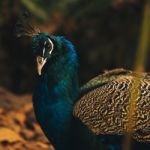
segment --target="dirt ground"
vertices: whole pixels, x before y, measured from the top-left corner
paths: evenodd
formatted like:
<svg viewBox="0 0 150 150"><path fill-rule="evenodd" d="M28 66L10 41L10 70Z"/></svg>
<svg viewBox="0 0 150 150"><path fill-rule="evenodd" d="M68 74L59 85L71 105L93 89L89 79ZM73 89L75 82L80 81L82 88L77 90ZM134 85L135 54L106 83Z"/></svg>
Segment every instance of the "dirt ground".
<svg viewBox="0 0 150 150"><path fill-rule="evenodd" d="M54 150L54 149L42 132L40 128L35 119L35 118L32 106L32 96L30 95L15 95L6 89L0 88L0 150Z"/></svg>

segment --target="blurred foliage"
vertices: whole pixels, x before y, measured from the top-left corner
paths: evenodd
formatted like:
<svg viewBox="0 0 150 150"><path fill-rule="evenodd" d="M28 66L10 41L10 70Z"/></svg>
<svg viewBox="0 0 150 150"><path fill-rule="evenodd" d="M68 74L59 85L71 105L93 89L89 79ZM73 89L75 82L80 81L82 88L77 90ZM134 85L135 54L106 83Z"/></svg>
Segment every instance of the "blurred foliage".
<svg viewBox="0 0 150 150"><path fill-rule="evenodd" d="M140 72L144 72L145 70L145 65L147 61L149 48L149 44L150 28L150 1L148 0L146 0L145 7L143 13L143 20L141 28L141 34L139 37L139 44L137 50L135 59L135 63L134 70ZM137 120L132 119L136 111L137 107L137 101L139 96L140 98L141 92L139 92L140 82L140 81L137 77L133 83L131 90L131 94L130 99L128 116L127 128L129 129L129 132L125 135L123 143L123 150L130 150L132 147L132 138L133 130L135 123Z"/></svg>
<svg viewBox="0 0 150 150"><path fill-rule="evenodd" d="M44 20L48 19L47 18L47 15L44 9L41 8L43 7L41 7L37 4L35 0L31 1L32 0L21 0L22 4L27 7L28 10L32 12L32 14L33 14L38 17Z"/></svg>
<svg viewBox="0 0 150 150"><path fill-rule="evenodd" d="M33 85L33 79L35 74L34 65L34 61L30 45L30 39L25 38L19 40L14 38L13 33L14 25L21 14L25 11L29 11L33 16L35 24L41 28L41 31L47 31L53 34L60 34L65 36L73 42L78 52L80 68L79 69L80 83L84 83L96 75L101 73L103 70L121 67L129 69L133 69L135 63L136 51L138 47L139 37L141 28L141 24L143 16L143 11L145 0L95 0L91 1L83 0L28 0L1 0L0 4L0 69L1 77L0 84L17 92L31 92ZM150 65L146 62L146 71L150 70Z"/></svg>
<svg viewBox="0 0 150 150"><path fill-rule="evenodd" d="M145 65L147 61L148 57L149 48L149 44L150 30L150 1L148 0L146 0L147 4L146 2L145 7L144 13L142 26L141 31L141 35L139 39L139 43L138 50L136 54L135 65L135 70L138 71L145 71Z"/></svg>

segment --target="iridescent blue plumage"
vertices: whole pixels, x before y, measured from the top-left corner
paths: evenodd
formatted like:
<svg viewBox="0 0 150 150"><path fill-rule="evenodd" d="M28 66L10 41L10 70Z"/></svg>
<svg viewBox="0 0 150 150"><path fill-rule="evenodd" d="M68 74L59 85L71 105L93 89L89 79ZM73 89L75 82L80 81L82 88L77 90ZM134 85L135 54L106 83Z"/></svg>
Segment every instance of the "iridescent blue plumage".
<svg viewBox="0 0 150 150"><path fill-rule="evenodd" d="M74 105L79 95L79 90L77 73L77 69L78 65L76 52L73 45L67 40L63 37L55 36L51 36L46 33L43 33L33 38L33 49L36 56L42 55L43 44L49 37L53 41L54 45L54 49L52 55L48 59L42 70L42 75L38 77L33 97L33 103L36 117L46 135L54 145L57 150L74 150L76 149L81 150L85 149L90 150L96 150L103 147L100 142L93 133L86 128L78 119L74 118L72 113Z"/></svg>
<svg viewBox="0 0 150 150"><path fill-rule="evenodd" d="M76 73L77 67L77 63L76 54L73 47L70 42L66 41L64 37L59 37L49 36L48 34L44 33L38 36L33 38L33 49L34 49L36 54L41 55L41 49L40 49L46 38L50 38L54 43L58 43L59 44L55 46L55 50L51 56L52 58L48 60L42 71L42 75L38 79L36 88L34 94L33 98L35 111L37 118L37 119L41 125L42 128L49 139L53 142L57 149L61 149L62 148L65 142L67 145L68 138L67 134L69 134L70 122L72 118L72 114L73 104L78 95L79 92L78 83L73 81L77 80L77 71ZM35 41L36 44L34 44Z"/></svg>

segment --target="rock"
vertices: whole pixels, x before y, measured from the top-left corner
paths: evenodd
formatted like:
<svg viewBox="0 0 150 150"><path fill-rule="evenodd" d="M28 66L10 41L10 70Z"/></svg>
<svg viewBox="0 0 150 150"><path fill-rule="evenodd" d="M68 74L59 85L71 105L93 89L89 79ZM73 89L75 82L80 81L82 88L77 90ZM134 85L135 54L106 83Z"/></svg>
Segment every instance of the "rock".
<svg viewBox="0 0 150 150"><path fill-rule="evenodd" d="M54 150L53 146L51 145L43 133L40 127L37 123L34 114L33 110L32 103L31 95L16 95L2 88L0 88L0 150Z"/></svg>

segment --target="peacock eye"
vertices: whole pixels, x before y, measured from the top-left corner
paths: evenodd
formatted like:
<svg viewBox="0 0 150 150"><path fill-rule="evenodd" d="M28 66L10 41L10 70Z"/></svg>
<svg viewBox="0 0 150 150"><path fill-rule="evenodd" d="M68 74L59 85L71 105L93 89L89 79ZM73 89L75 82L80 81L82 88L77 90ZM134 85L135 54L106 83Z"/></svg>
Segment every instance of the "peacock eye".
<svg viewBox="0 0 150 150"><path fill-rule="evenodd" d="M44 57L46 53L46 55L49 54L50 55L52 53L54 46L53 42L48 38L48 39L49 40L45 41L43 51L43 55Z"/></svg>
<svg viewBox="0 0 150 150"><path fill-rule="evenodd" d="M47 49L51 49L52 47L52 45L48 42L46 42L45 47Z"/></svg>

